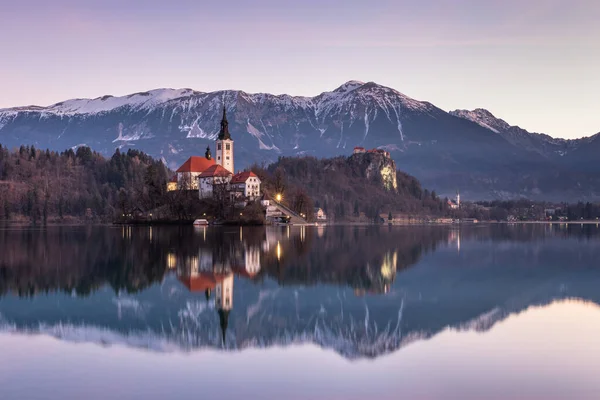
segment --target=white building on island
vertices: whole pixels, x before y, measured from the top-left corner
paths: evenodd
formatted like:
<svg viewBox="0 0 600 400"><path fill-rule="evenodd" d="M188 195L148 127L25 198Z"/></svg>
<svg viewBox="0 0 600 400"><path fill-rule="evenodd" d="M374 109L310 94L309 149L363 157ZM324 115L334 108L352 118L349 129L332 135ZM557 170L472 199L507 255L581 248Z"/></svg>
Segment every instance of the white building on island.
<svg viewBox="0 0 600 400"><path fill-rule="evenodd" d="M168 191L177 190L198 190L198 179L201 173L210 167L215 165L214 159L212 159L209 148L208 147L205 156L206 157L194 156L191 157L177 169L176 174L168 185Z"/></svg>
<svg viewBox="0 0 600 400"><path fill-rule="evenodd" d="M240 197L251 200L257 200L261 195L261 182L257 175L250 171L246 171L237 174L232 177L231 182L231 193L234 198L238 198Z"/></svg>
<svg viewBox="0 0 600 400"><path fill-rule="evenodd" d="M220 123L220 130L216 142L216 158L212 157L210 147L207 147L204 157L192 156L176 171L176 175L167 183L167 191L184 190L197 190L200 199L205 199L217 197L220 199L245 200L255 201L261 198L261 182L257 175L250 171L240 172L234 175L234 142L229 131L226 109L224 105L222 119ZM226 193L228 196L219 196Z"/></svg>
<svg viewBox="0 0 600 400"><path fill-rule="evenodd" d="M210 198L218 194L216 191L221 190L223 195L224 194L229 191L229 184L233 174L220 165L216 164L208 168L200 174L198 178L199 196L201 199Z"/></svg>

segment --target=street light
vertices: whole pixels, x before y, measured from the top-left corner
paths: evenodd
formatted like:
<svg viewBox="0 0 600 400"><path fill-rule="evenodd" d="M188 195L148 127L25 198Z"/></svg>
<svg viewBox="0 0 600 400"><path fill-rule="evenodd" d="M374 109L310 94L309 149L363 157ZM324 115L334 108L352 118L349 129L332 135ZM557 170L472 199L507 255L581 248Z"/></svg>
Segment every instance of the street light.
<svg viewBox="0 0 600 400"><path fill-rule="evenodd" d="M279 193L277 193L276 196L276 201L279 202L282 200L282 195Z"/></svg>

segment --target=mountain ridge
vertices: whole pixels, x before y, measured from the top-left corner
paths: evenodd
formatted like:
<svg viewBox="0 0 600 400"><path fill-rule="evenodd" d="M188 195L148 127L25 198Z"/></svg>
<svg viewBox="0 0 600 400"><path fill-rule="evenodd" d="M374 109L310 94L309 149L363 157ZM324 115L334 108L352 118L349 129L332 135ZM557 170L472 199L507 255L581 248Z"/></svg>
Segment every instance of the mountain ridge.
<svg viewBox="0 0 600 400"><path fill-rule="evenodd" d="M158 89L117 97L107 95L91 99L71 99L45 107L35 106L0 109L0 143L10 147L26 144L58 150L85 145L109 157L116 148L136 148L161 159L174 169L191 155L203 153L217 136L223 103L227 108L232 135L236 145L236 164L243 168L255 163L272 163L280 156L308 155L322 158L350 154L354 146L388 150L400 169L418 178L423 184L443 195L452 195L458 190L473 199L528 197L538 199L575 201L600 198L600 180L595 176L600 170L596 165L596 136L578 140L556 139L522 130L483 112L447 112L429 102L415 100L394 89L371 82L349 81L331 91L326 91L312 97L227 90L204 92L187 89Z"/></svg>

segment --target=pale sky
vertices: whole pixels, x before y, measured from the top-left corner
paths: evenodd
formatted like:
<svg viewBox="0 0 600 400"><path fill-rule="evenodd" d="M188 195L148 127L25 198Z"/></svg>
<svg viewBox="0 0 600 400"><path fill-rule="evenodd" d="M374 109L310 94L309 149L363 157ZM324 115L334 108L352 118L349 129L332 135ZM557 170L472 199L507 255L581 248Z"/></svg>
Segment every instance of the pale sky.
<svg viewBox="0 0 600 400"><path fill-rule="evenodd" d="M415 99L429 101L445 110L483 107L513 125L559 137L580 137L600 132L600 0L369 0L246 0L215 1L189 0L2 0L0 6L0 107L47 105L71 98L96 97L107 94L122 95L161 87L188 88L203 91L226 89L314 96L352 79L376 82L396 89Z"/></svg>

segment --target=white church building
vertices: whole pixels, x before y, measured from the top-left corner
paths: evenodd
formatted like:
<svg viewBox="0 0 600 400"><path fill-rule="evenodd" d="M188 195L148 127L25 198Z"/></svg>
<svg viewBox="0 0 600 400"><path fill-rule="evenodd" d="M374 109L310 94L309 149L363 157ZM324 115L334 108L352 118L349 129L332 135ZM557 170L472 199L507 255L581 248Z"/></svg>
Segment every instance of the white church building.
<svg viewBox="0 0 600 400"><path fill-rule="evenodd" d="M220 129L216 142L216 158L213 158L208 146L204 157L196 156L191 157L175 172L177 173L167 185L167 191L180 190L198 190L200 199L219 197L225 191L232 200L258 200L261 196L261 182L258 176L250 171L245 171L235 174L234 163L234 142L229 131L226 109L224 105Z"/></svg>

